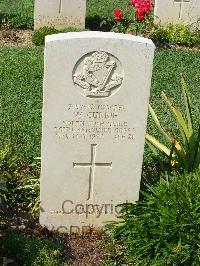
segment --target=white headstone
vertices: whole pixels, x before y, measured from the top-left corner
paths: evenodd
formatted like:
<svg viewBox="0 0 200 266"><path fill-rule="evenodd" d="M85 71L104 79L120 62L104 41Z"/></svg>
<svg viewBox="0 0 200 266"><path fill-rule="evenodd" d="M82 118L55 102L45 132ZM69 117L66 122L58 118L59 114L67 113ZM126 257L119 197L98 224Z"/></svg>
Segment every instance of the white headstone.
<svg viewBox="0 0 200 266"><path fill-rule="evenodd" d="M73 27L83 29L85 28L86 1L87 0L35 0L34 23L34 28L35 30L45 26L53 27L57 29L63 29L67 27Z"/></svg>
<svg viewBox="0 0 200 266"><path fill-rule="evenodd" d="M200 0L155 0L155 4L154 15L158 17L155 18L157 22L158 22L162 25L169 23L176 24L182 24L180 23L187 24L191 24L198 21L200 18Z"/></svg>
<svg viewBox="0 0 200 266"><path fill-rule="evenodd" d="M76 228L79 233L86 226L100 227L107 221L115 220L120 210L116 206L121 203L137 201L139 193L148 108L154 52L154 45L151 40L126 34L91 32L80 32L47 36L45 50L44 102L43 109L42 165L41 180L41 204L40 223L51 229L65 229Z"/></svg>

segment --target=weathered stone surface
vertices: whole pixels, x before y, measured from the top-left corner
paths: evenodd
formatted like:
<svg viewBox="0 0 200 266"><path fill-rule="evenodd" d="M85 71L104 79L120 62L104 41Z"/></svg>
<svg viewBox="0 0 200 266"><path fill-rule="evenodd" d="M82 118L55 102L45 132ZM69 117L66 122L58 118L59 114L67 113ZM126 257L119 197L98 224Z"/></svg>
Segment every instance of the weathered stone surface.
<svg viewBox="0 0 200 266"><path fill-rule="evenodd" d="M157 17L155 18L156 22L161 24L162 25L169 23L177 24L182 23L187 24L191 24L198 21L200 18L200 1L198 0L155 0L155 6L154 13Z"/></svg>
<svg viewBox="0 0 200 266"><path fill-rule="evenodd" d="M42 159L41 186L41 204L40 223L52 229L69 230L80 232L87 226L100 227L107 221L115 220L119 210L116 206L127 201L132 202L138 200L139 193L148 108L154 50L154 45L151 40L124 34L92 32L81 32L55 35L46 37L45 56L44 95L43 116Z"/></svg>
<svg viewBox="0 0 200 266"><path fill-rule="evenodd" d="M85 22L86 4L86 0L75 0L77 1L71 0L35 0L34 24L34 29L38 29L45 26L53 27L57 29L63 29L69 27L73 27L83 29L85 28Z"/></svg>

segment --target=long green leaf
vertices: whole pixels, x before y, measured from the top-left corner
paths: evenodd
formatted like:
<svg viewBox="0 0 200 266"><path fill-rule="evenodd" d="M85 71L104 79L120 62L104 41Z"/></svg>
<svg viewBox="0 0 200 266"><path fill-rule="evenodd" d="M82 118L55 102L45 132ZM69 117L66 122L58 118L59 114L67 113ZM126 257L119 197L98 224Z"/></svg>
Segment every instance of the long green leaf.
<svg viewBox="0 0 200 266"><path fill-rule="evenodd" d="M163 172L164 174L166 171L166 167L165 167L163 162L160 158L158 151L158 149L152 144L148 141L146 139L146 142L149 147L156 157L160 165Z"/></svg>
<svg viewBox="0 0 200 266"><path fill-rule="evenodd" d="M146 140L149 142L155 147L163 153L168 156L170 156L170 149L168 149L165 145L161 143L155 138L147 133L146 134Z"/></svg>
<svg viewBox="0 0 200 266"><path fill-rule="evenodd" d="M181 150L182 148L178 141L170 134L163 129L155 112L149 103L149 110L152 117L157 127L161 133L169 142L175 146L177 150Z"/></svg>
<svg viewBox="0 0 200 266"><path fill-rule="evenodd" d="M199 168L200 166L200 126L199 124L197 139L195 150L194 158L194 162L193 167L195 168Z"/></svg>
<svg viewBox="0 0 200 266"><path fill-rule="evenodd" d="M164 100L165 100L171 111L174 115L176 119L181 130L181 133L185 143L186 143L188 149L189 149L189 145L190 133L188 129L187 125L180 111L173 103L165 94L166 93L162 92L162 96Z"/></svg>
<svg viewBox="0 0 200 266"><path fill-rule="evenodd" d="M188 88L186 83L182 74L180 76L182 88L183 93L184 97L185 105L186 109L186 113L188 125L188 129L190 134L191 137L193 133L193 127L192 114L191 110L192 102L190 97Z"/></svg>

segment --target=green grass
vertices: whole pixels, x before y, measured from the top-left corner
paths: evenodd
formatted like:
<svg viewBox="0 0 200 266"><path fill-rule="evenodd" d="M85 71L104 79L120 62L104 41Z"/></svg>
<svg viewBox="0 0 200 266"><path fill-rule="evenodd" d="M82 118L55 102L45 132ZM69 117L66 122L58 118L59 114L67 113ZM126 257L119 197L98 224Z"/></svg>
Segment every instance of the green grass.
<svg viewBox="0 0 200 266"><path fill-rule="evenodd" d="M41 122L42 94L43 61L43 49L37 48L14 48L2 47L0 50L0 88L2 100L1 103L1 112L0 135L1 141L11 144L16 148L16 153L27 159L29 159L40 155Z"/></svg>
<svg viewBox="0 0 200 266"><path fill-rule="evenodd" d="M34 21L33 17L34 9L34 0L0 0L0 18L4 17L8 17L9 26L13 27L28 28L33 28ZM123 9L127 7L127 3L129 3L129 0L87 0L87 8L86 21L87 27L95 29L99 27L99 23L106 18L113 16L113 10L116 8L121 8Z"/></svg>
<svg viewBox="0 0 200 266"><path fill-rule="evenodd" d="M20 266L22 265L27 266L36 266L40 265L46 266L65 265L61 260L61 253L63 248L62 245L48 240L36 237L26 237L22 235L14 233L10 233L1 238L0 243L0 258L5 257L13 260L13 263L9 263L10 266Z"/></svg>
<svg viewBox="0 0 200 266"><path fill-rule="evenodd" d="M8 23L11 27L26 28L31 28L33 27L34 19L34 1L32 0L14 0L16 1L10 0L0 0L0 20L5 17L8 19Z"/></svg>
<svg viewBox="0 0 200 266"><path fill-rule="evenodd" d="M113 14L113 10L118 8L123 9L127 7L127 3L128 4L131 2L128 0L100 0L102 1L96 0L87 0L87 16L91 16L98 15L102 17L107 16L109 16Z"/></svg>
<svg viewBox="0 0 200 266"><path fill-rule="evenodd" d="M1 142L11 144L16 149L15 154L28 162L32 162L34 157L40 157L41 123L42 93L43 61L43 48L29 47L31 48L0 47L0 79L1 109L0 138ZM194 103L193 110L195 121L199 122L200 110L199 106L200 98L199 92L200 76L199 68L200 62L200 51L195 51L157 49L155 57L151 93L151 100L152 104L164 125L176 135L176 125L173 120L168 116L169 112L162 102L160 94L163 89L181 108L182 102L181 90L179 80L179 73L183 72L190 86L192 95L192 99ZM148 124L148 131L157 137L158 133L151 120ZM146 146L145 153L145 162L149 162L152 158L152 154Z"/></svg>

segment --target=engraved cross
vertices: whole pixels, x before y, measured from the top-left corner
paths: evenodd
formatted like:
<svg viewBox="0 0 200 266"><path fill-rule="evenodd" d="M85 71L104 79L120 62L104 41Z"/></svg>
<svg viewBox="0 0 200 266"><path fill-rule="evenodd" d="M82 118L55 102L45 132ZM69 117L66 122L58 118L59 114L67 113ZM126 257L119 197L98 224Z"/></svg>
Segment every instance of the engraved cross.
<svg viewBox="0 0 200 266"><path fill-rule="evenodd" d="M181 19L182 18L183 6L185 3L190 3L190 0L174 0L175 3L179 3L180 4L179 15L179 19Z"/></svg>
<svg viewBox="0 0 200 266"><path fill-rule="evenodd" d="M62 13L62 0L59 0L59 14Z"/></svg>
<svg viewBox="0 0 200 266"><path fill-rule="evenodd" d="M93 198L94 189L95 173L96 168L101 167L112 169L112 162L110 163L97 163L96 160L96 154L97 144L91 144L91 159L90 163L73 163L73 167L76 168L88 168L90 169L89 176L89 183L88 196L87 200L92 200Z"/></svg>

